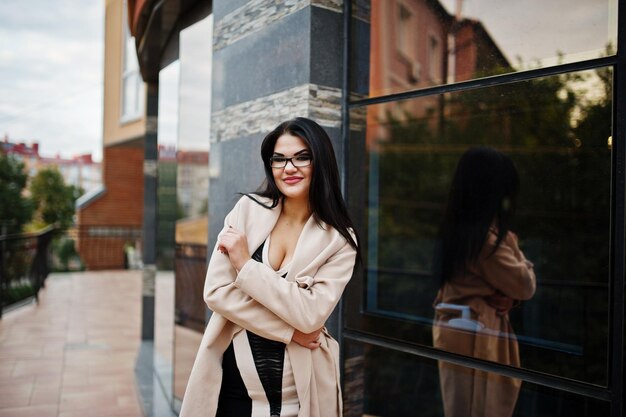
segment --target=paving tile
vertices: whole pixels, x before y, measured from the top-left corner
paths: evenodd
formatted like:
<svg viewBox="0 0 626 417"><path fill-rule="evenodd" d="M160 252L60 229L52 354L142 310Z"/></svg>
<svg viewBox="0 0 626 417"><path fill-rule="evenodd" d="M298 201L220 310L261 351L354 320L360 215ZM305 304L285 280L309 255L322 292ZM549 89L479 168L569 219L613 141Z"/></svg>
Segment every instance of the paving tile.
<svg viewBox="0 0 626 417"><path fill-rule="evenodd" d="M40 303L26 306L5 314L0 321L0 417L46 417L50 416L73 417L142 417L135 385L134 366L140 342L140 327L141 273L137 271L103 271L71 274L52 274L40 296Z"/></svg>
<svg viewBox="0 0 626 417"><path fill-rule="evenodd" d="M5 378L9 379L11 375L15 366L16 360L12 359L0 359L0 381L1 381Z"/></svg>
<svg viewBox="0 0 626 417"><path fill-rule="evenodd" d="M65 411L82 410L94 408L97 409L109 408L112 404L116 404L117 398L115 393L109 390L97 389L97 387L93 387L88 391L79 392L77 391L67 392L64 390L61 394L60 398L59 411Z"/></svg>
<svg viewBox="0 0 626 417"><path fill-rule="evenodd" d="M41 376L37 376L35 379L35 388L50 388L48 389L56 388L60 388L62 381L62 375L45 375Z"/></svg>
<svg viewBox="0 0 626 417"><path fill-rule="evenodd" d="M23 376L33 375L37 376L42 375L57 375L62 373L63 368L63 364L62 360L44 359L19 359L17 362L13 370L12 376L18 377Z"/></svg>
<svg viewBox="0 0 626 417"><path fill-rule="evenodd" d="M47 404L56 406L59 402L60 388L58 387L54 387L50 388L46 387L36 387L33 391L29 403L31 405L43 405Z"/></svg>
<svg viewBox="0 0 626 417"><path fill-rule="evenodd" d="M21 359L40 359L42 356L42 348L37 346L27 346L20 344L21 345L7 346L0 346L0 358Z"/></svg>
<svg viewBox="0 0 626 417"><path fill-rule="evenodd" d="M32 406L13 408L6 408L0 409L0 417L56 417L58 409L56 405L39 405L37 406Z"/></svg>
<svg viewBox="0 0 626 417"><path fill-rule="evenodd" d="M3 392L0 398L0 409L22 407L28 406L30 399L30 393L25 393L11 394Z"/></svg>
<svg viewBox="0 0 626 417"><path fill-rule="evenodd" d="M10 408L23 406L27 406L33 390L34 383L19 383L12 385L3 385L1 389L2 394L0 397L0 408Z"/></svg>
<svg viewBox="0 0 626 417"><path fill-rule="evenodd" d="M83 410L61 411L58 415L58 417L143 417L140 409L132 407L109 407L107 408Z"/></svg>

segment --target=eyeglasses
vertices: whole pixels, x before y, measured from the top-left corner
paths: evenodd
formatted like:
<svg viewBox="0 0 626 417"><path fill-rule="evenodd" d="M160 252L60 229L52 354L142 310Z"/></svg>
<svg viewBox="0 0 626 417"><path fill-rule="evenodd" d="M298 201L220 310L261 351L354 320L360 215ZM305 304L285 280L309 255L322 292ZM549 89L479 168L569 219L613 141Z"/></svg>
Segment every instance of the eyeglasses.
<svg viewBox="0 0 626 417"><path fill-rule="evenodd" d="M278 156L274 156L270 158L270 166L273 168L285 168L288 162L291 162L294 167L304 167L309 166L312 162L312 157L309 155L299 155L289 158Z"/></svg>

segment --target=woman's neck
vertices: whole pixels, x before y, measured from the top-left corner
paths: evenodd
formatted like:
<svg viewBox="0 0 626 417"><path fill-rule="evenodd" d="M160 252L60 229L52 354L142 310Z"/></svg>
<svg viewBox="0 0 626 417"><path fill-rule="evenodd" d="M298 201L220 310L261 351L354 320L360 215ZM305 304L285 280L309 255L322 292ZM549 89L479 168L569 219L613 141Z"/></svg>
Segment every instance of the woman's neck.
<svg viewBox="0 0 626 417"><path fill-rule="evenodd" d="M309 218L312 212L309 206L308 199L291 199L285 198L283 201L282 213L280 214L287 219L297 223L304 224Z"/></svg>

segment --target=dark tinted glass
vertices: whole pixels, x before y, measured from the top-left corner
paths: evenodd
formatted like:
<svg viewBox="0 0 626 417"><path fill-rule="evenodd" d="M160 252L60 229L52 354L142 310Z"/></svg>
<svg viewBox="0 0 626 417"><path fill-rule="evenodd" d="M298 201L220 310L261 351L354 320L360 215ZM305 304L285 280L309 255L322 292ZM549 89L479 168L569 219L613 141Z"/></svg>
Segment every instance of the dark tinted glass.
<svg viewBox="0 0 626 417"><path fill-rule="evenodd" d="M448 415L462 416L483 415L525 417L592 417L609 415L609 403L512 379L496 374L448 364L370 345L347 341L345 353L344 416L349 417L366 416L403 417L415 416L424 417L444 417L444 403ZM456 389L452 392L448 383L453 383Z"/></svg>
<svg viewBox="0 0 626 417"><path fill-rule="evenodd" d="M487 0L458 1L452 0L357 0L353 8L352 59L352 91L358 94L353 98L377 96L500 74L569 63L613 54L616 50L616 34L617 0L550 0L510 1L494 3Z"/></svg>
<svg viewBox="0 0 626 417"><path fill-rule="evenodd" d="M351 281L347 303L347 326L420 344L433 344L434 302L453 302L458 310L447 312L445 322L452 318L462 319L462 307L469 307L468 319L479 323L488 334L481 343L506 347L505 356L519 350L522 367L605 385L606 381L610 228L610 193L611 151L607 141L611 133L611 68L602 68L595 71L572 73L500 86L357 108L351 112L350 206L363 236L364 276ZM502 268L495 279L481 269L453 289L455 295L434 301L441 286L440 230L456 167L463 153L477 145L488 146L510 159L518 174L520 186L509 237L501 244L534 264L535 292L511 270ZM455 343L440 339L435 347L516 366L521 364L469 349L458 349ZM486 298L497 290L515 299L501 316L491 307L499 301ZM465 345L475 343L473 331L461 330L449 337Z"/></svg>

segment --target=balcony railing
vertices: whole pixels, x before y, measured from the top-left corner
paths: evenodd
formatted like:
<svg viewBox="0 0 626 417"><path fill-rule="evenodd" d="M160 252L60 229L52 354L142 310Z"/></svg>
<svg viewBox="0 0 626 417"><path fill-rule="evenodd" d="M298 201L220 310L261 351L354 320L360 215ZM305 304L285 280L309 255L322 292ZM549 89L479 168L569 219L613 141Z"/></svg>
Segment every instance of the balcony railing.
<svg viewBox="0 0 626 417"><path fill-rule="evenodd" d="M34 233L24 233L0 236L0 318L6 308L34 297L38 302L38 292L44 286L44 282L50 270L49 259L50 261L49 251L50 243L57 230L53 225Z"/></svg>

